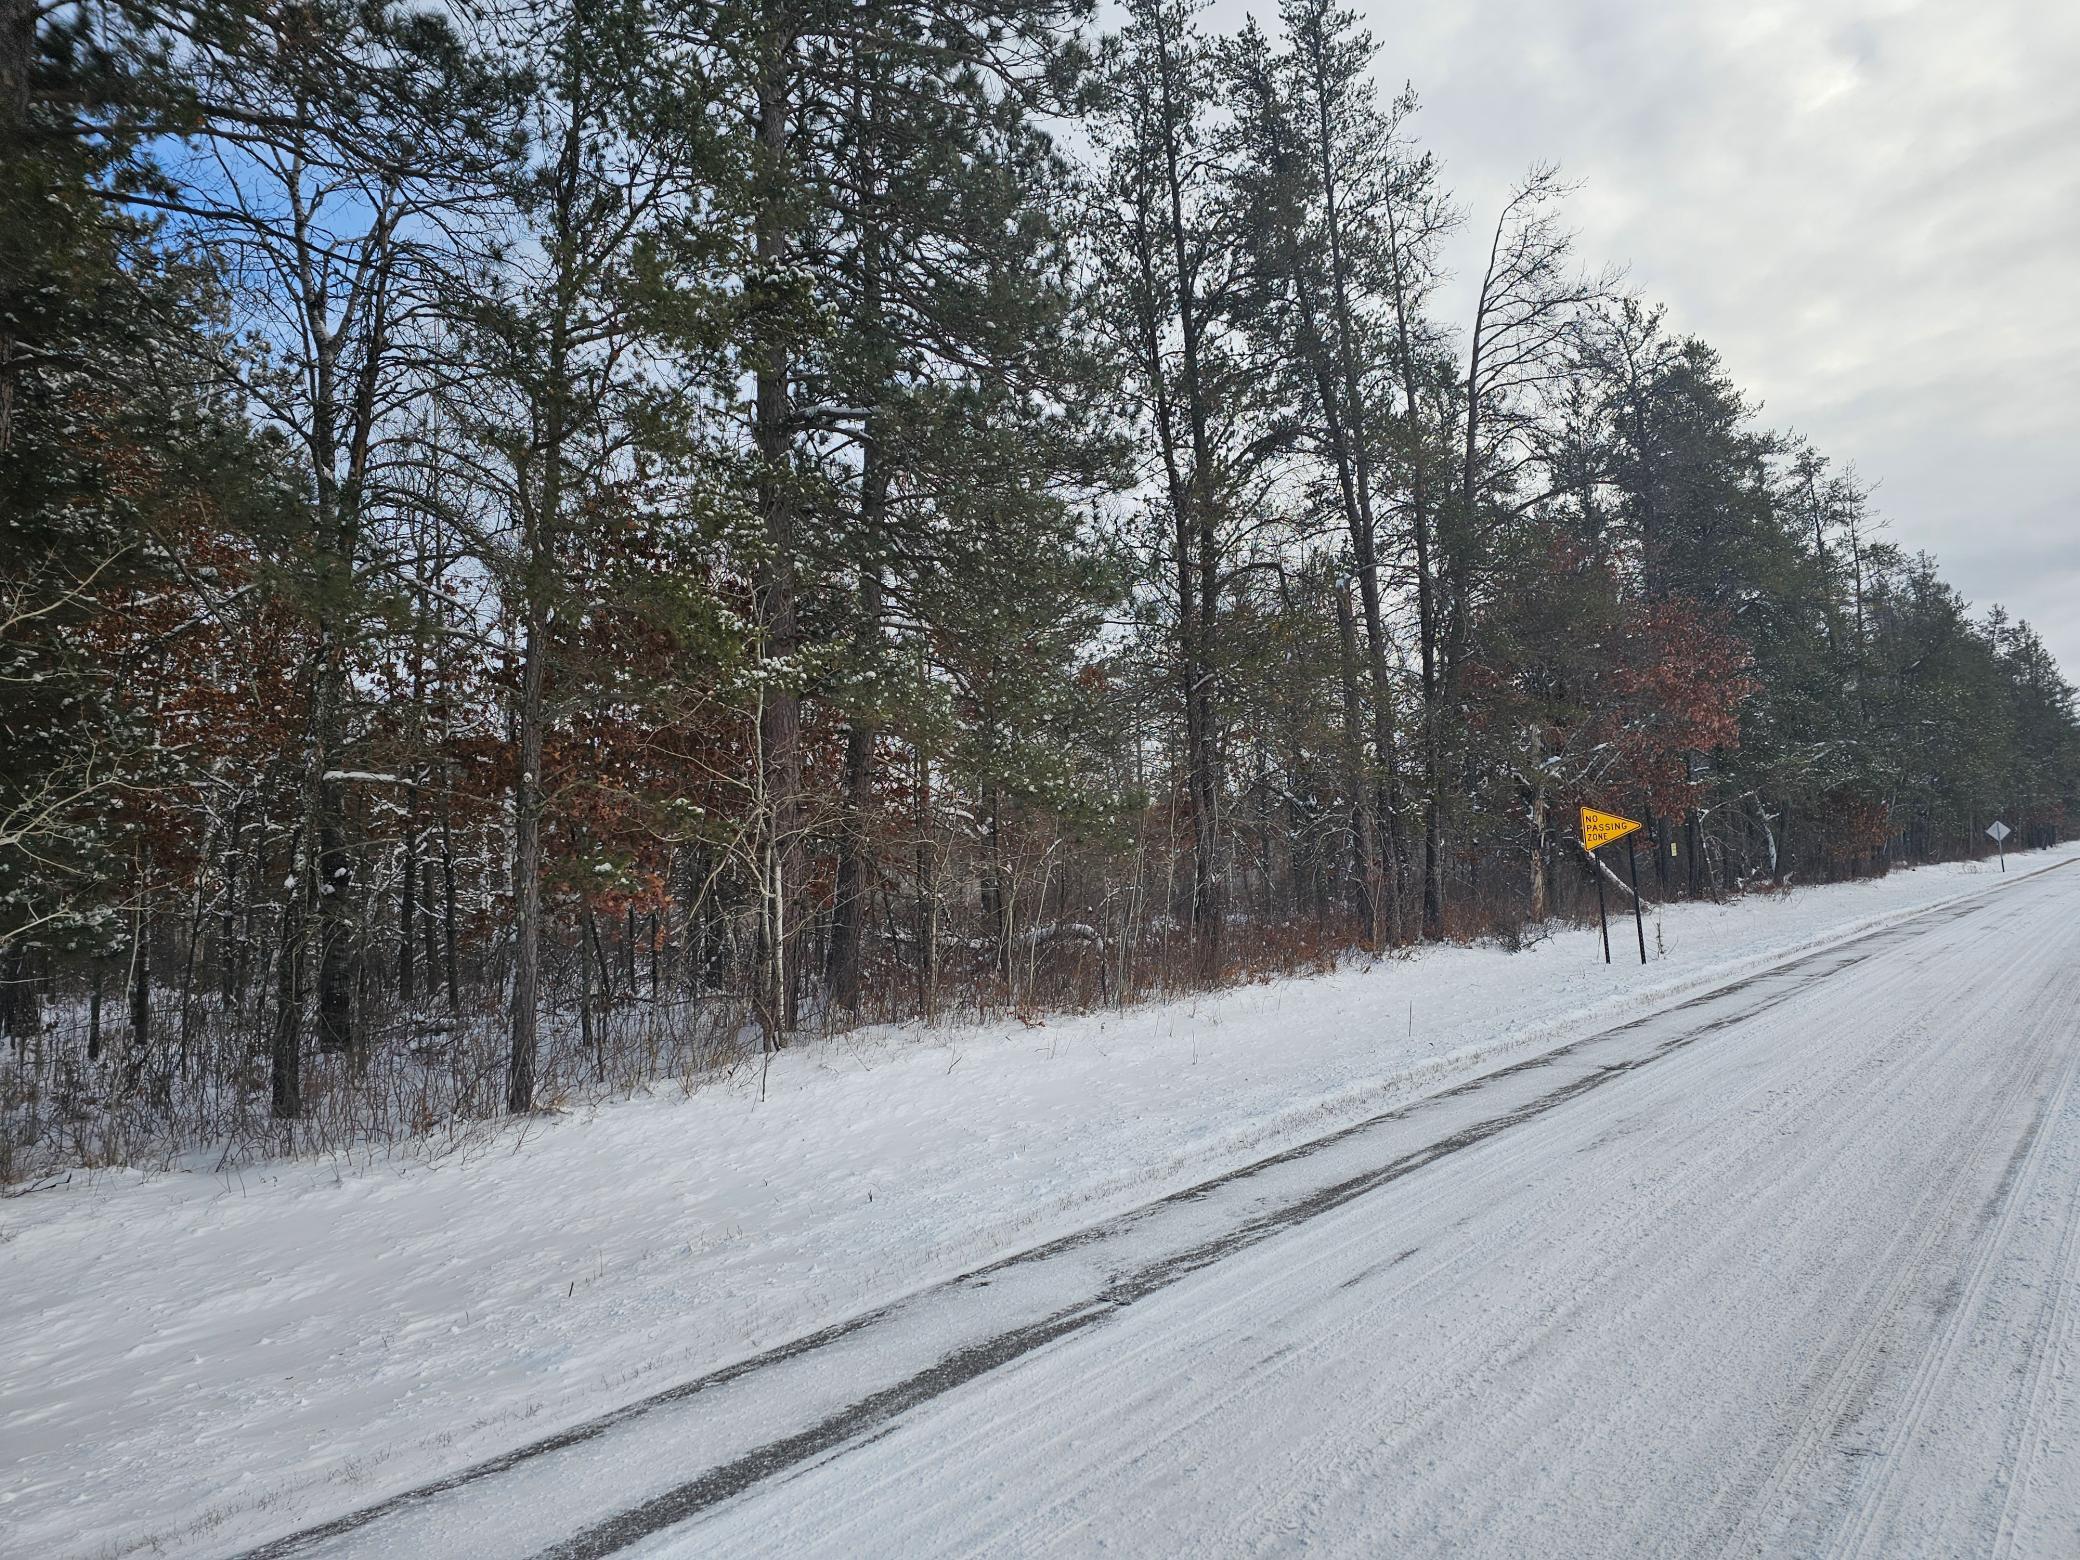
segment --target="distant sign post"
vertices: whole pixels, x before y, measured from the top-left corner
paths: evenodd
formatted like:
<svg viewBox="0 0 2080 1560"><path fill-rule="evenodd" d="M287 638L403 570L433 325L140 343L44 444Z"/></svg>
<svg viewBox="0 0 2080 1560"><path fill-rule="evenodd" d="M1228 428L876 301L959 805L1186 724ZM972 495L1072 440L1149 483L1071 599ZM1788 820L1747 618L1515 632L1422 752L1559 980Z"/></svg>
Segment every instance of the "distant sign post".
<svg viewBox="0 0 2080 1560"><path fill-rule="evenodd" d="M1599 918L1606 964L1611 960L1602 865L1595 855L1600 846L1622 839L1626 840L1636 926L1641 963L1647 963L1636 857L1631 836L1645 826L1639 821L1584 806L1580 810L1581 841L1595 871L1599 905Z"/></svg>
<svg viewBox="0 0 2080 1560"><path fill-rule="evenodd" d="M2012 831L2004 822L1997 820L1984 831L1988 836L1994 839L2000 851L2001 871L2005 872L2005 840Z"/></svg>

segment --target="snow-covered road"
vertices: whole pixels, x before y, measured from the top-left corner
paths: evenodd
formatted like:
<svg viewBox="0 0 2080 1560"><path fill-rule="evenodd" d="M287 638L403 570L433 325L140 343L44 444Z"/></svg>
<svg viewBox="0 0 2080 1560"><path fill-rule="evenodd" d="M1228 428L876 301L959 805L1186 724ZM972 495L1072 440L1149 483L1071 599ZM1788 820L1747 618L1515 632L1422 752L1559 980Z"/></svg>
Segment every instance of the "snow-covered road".
<svg viewBox="0 0 2080 1560"><path fill-rule="evenodd" d="M2080 1540L2080 866L1933 910L1434 1094L736 1364L541 1448L261 1553L782 1555L1167 1554L2076 1556Z"/></svg>

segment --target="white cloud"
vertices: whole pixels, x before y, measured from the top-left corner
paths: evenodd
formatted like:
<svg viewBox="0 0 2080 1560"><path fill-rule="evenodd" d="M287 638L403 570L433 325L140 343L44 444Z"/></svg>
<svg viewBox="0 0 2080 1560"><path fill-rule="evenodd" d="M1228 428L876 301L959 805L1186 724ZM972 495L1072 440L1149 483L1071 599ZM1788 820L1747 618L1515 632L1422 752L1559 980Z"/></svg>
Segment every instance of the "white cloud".
<svg viewBox="0 0 2080 1560"><path fill-rule="evenodd" d="M1585 186L1572 207L1585 259L1626 263L1633 283L1718 348L1774 426L1796 429L1875 483L1896 543L1937 553L1947 577L1982 607L1998 600L2039 626L2072 676L2080 677L2080 457L2080 6L2036 0L1473 0L1427 7L1359 0L1380 43L1382 76L1413 81L1426 105L1418 127L1480 227L1511 179L1534 159L1553 158ZM1216 20L1238 19L1243 7L1223 4Z"/></svg>

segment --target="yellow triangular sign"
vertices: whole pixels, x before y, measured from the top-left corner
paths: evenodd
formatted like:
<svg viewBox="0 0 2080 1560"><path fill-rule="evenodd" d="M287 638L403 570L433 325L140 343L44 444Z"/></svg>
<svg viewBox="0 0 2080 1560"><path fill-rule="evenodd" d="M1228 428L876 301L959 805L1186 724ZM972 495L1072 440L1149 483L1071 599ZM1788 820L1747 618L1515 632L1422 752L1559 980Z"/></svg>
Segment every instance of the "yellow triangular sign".
<svg viewBox="0 0 2080 1560"><path fill-rule="evenodd" d="M1582 843L1588 850L1593 851L1605 844L1613 842L1643 828L1643 824L1635 820L1583 806L1580 810Z"/></svg>

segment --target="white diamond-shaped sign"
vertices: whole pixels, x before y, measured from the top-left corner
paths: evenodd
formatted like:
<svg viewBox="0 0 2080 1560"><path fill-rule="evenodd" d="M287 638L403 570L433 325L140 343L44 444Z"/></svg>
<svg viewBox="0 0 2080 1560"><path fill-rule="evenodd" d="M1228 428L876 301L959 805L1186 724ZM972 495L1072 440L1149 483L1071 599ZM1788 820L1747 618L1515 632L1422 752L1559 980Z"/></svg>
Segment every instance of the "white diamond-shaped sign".
<svg viewBox="0 0 2080 1560"><path fill-rule="evenodd" d="M1985 833L1998 843L2003 842L2012 832L2005 823L1997 820L1986 829Z"/></svg>

